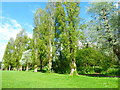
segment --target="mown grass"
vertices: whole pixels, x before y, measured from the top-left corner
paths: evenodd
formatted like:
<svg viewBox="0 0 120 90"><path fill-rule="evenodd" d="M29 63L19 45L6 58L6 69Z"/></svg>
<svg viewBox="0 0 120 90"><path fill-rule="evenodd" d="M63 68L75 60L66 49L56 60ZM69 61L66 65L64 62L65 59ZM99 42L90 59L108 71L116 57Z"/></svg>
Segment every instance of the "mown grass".
<svg viewBox="0 0 120 90"><path fill-rule="evenodd" d="M108 77L93 77L78 75L80 76L73 76L61 74L51 73L46 73L34 72L18 71L2 71L2 88L117 88L118 86L118 78Z"/></svg>

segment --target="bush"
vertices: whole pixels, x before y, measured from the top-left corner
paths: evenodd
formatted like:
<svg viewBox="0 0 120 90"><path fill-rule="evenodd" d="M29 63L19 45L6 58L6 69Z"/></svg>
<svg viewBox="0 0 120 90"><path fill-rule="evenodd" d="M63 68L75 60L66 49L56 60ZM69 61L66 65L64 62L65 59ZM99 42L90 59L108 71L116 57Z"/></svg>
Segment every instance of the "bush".
<svg viewBox="0 0 120 90"><path fill-rule="evenodd" d="M95 73L101 73L102 72L102 68L98 66L99 67L95 67L94 69Z"/></svg>
<svg viewBox="0 0 120 90"><path fill-rule="evenodd" d="M93 48L89 48L91 47L87 48L79 49L76 54L76 60L77 68L78 72L82 74L89 73L89 74L92 73L101 73L103 69L105 71L110 67L112 59L111 61L111 57L107 56L106 56L99 51ZM92 68L95 66L100 66L98 67Z"/></svg>
<svg viewBox="0 0 120 90"><path fill-rule="evenodd" d="M107 75L116 76L120 76L119 68L109 68L105 74Z"/></svg>
<svg viewBox="0 0 120 90"><path fill-rule="evenodd" d="M70 62L62 52L61 51L61 56L57 56L59 57L54 61L53 60L52 68L54 71L54 72L62 74L66 74L70 73L70 65L69 64Z"/></svg>

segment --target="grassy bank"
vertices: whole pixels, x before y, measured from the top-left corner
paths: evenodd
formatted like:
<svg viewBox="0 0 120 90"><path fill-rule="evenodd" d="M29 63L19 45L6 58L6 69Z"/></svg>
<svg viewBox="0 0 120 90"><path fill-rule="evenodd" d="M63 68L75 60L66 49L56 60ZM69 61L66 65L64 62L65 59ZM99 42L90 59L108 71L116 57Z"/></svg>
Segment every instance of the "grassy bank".
<svg viewBox="0 0 120 90"><path fill-rule="evenodd" d="M58 74L54 73L47 73L33 72L17 71L2 71L2 88L117 88L118 86L118 78L108 77L95 77L85 76L81 75L73 77L69 75Z"/></svg>

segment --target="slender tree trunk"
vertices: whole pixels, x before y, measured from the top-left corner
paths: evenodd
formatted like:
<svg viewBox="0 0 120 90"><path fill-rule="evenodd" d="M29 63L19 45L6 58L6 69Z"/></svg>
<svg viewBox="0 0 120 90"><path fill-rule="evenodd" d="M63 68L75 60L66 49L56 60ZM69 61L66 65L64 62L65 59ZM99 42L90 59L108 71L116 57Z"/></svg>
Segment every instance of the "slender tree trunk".
<svg viewBox="0 0 120 90"><path fill-rule="evenodd" d="M71 60L71 70L70 75L78 75L76 68L76 64L74 59L72 62Z"/></svg>
<svg viewBox="0 0 120 90"><path fill-rule="evenodd" d="M28 67L29 68L27 63L26 70L27 71L28 71Z"/></svg>
<svg viewBox="0 0 120 90"><path fill-rule="evenodd" d="M49 67L48 71L51 72L52 66L52 47L51 40L49 41L50 43L49 42L50 47L50 51L49 62L49 66L47 67Z"/></svg>
<svg viewBox="0 0 120 90"><path fill-rule="evenodd" d="M35 67L34 72L37 72L38 68L39 67Z"/></svg>
<svg viewBox="0 0 120 90"><path fill-rule="evenodd" d="M42 72L42 60L40 60L40 69Z"/></svg>
<svg viewBox="0 0 120 90"><path fill-rule="evenodd" d="M75 52L75 51L74 47L73 49L71 45L70 47L70 51L71 57L70 55L71 63L71 67L70 65L71 69L70 75L78 75L76 68L75 55L74 56ZM73 43L70 37L70 42L72 46L72 44ZM70 35L71 37L71 34Z"/></svg>
<svg viewBox="0 0 120 90"><path fill-rule="evenodd" d="M118 59L120 63L120 46L118 45L114 45L113 47L114 55L115 53L118 58Z"/></svg>
<svg viewBox="0 0 120 90"><path fill-rule="evenodd" d="M9 72L11 70L11 66L9 64Z"/></svg>

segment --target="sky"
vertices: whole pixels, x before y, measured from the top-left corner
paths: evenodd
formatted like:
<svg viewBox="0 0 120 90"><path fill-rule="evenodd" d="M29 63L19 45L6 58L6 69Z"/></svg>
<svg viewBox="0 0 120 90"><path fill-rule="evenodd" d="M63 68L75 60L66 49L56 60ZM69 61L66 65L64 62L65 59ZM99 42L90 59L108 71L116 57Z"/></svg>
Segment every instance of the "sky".
<svg viewBox="0 0 120 90"><path fill-rule="evenodd" d="M25 29L28 35L28 36L32 38L32 35L34 26L34 22L33 17L34 19L34 14L37 8L42 8L44 9L46 5L47 2L3 2L1 3L0 1L0 23L1 21L0 26L0 61L2 61L2 60L6 46L11 36L12 37L15 39L17 34L21 29ZM80 13L80 17L86 20L90 20L91 19L89 14L88 14L86 10L89 5L89 3L87 2L81 2L80 6L81 8Z"/></svg>

